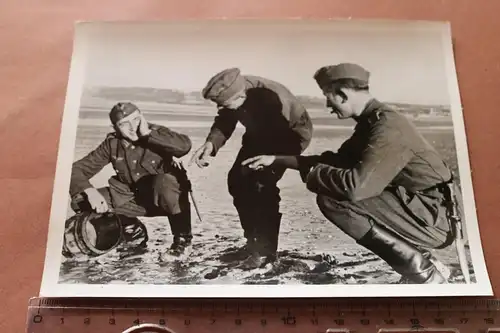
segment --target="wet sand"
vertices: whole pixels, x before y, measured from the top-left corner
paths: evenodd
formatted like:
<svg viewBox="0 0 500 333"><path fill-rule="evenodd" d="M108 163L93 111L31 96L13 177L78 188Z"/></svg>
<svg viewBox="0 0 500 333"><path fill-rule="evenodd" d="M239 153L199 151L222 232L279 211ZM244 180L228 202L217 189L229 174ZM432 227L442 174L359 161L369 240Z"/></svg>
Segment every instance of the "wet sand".
<svg viewBox="0 0 500 333"><path fill-rule="evenodd" d="M314 194L308 192L295 171L289 170L280 182L282 200L281 209L283 216L279 246L280 257L276 264L250 271L244 271L234 268L238 261L230 252L244 243L243 236L237 215L227 190L226 177L240 147L242 131L240 127L207 169L201 170L195 166L187 170L204 221L200 224L193 209L193 221L194 243L191 252L178 259L164 255L164 251L169 247L172 239L167 218L140 218L147 227L150 239L147 248L139 253L124 253L115 250L98 258L63 259L60 275L60 282L97 284L114 283L139 284L351 284L399 283L400 276L375 255L359 246L323 217L316 206ZM353 127L336 124L324 125L321 121L317 121L318 126L313 141L305 154L313 154L328 150L335 150L351 133ZM105 118L95 119L89 118L82 120L78 131L75 159L81 158L102 140L110 129ZM151 114L149 120L190 135L194 150L203 143L213 116L200 116L199 120L183 120L171 121L164 116ZM457 165L451 125L441 120L434 125L421 127L424 134L445 157L456 173ZM437 251L434 255L452 270L450 282L463 283L454 247ZM105 186L113 170L107 166L92 181L95 187ZM470 271L474 280L472 265Z"/></svg>

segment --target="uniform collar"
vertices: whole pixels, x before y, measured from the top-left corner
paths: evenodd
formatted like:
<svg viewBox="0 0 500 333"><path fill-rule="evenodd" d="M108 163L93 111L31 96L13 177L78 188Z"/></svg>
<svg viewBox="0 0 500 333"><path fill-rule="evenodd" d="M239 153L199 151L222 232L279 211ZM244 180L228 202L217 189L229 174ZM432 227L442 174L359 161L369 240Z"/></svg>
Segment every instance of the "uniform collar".
<svg viewBox="0 0 500 333"><path fill-rule="evenodd" d="M365 106L364 110L362 111L360 115L356 120L357 122L361 122L369 120L374 113L375 112L383 107L383 103L382 103L375 98L371 98Z"/></svg>

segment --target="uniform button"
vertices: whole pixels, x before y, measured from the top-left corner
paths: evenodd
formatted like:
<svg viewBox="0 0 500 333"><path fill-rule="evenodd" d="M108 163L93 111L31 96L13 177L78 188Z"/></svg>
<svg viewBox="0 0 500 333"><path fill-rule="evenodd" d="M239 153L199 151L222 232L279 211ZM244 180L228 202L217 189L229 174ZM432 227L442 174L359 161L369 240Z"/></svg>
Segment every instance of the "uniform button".
<svg viewBox="0 0 500 333"><path fill-rule="evenodd" d="M141 173L136 173L137 176L141 175L139 174Z"/></svg>
<svg viewBox="0 0 500 333"><path fill-rule="evenodd" d="M134 160L131 162L135 163L138 161Z"/></svg>
<svg viewBox="0 0 500 333"><path fill-rule="evenodd" d="M151 163L154 164L155 164L155 163L154 159Z"/></svg>

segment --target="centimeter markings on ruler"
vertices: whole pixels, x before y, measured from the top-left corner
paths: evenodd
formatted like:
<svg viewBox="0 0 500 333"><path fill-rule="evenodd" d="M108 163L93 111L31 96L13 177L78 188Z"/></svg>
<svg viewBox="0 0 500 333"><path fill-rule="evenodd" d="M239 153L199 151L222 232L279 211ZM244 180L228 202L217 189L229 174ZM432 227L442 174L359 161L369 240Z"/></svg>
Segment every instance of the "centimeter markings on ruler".
<svg viewBox="0 0 500 333"><path fill-rule="evenodd" d="M280 300L233 300L213 300L193 299L173 300L115 299L111 300L93 299L57 299L35 298L30 301L28 308L27 333L58 332L78 332L90 329L102 332L121 332L131 327L148 323L170 328L177 333L195 331L200 332L206 329L231 332L278 331L292 331L305 330L316 333L323 332L387 332L419 331L434 332L500 332L500 300L484 299L462 299L456 300L442 299L424 300L426 299L408 300L401 299L309 300L284 299ZM152 330L139 332L162 332Z"/></svg>

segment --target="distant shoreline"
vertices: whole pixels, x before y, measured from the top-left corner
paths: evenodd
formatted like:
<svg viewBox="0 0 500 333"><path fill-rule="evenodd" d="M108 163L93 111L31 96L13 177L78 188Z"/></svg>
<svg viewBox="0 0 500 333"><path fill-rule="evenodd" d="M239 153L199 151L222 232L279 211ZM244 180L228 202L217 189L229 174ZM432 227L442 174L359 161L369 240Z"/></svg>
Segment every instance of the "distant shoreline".
<svg viewBox="0 0 500 333"><path fill-rule="evenodd" d="M203 98L200 91L185 91L169 88L163 88L143 87L137 86L133 87L107 86L88 86L84 88L82 100L89 104L93 103L102 104L115 103L122 100L127 100L142 104L182 104L196 106L206 106L210 107L212 103ZM388 104L403 112L414 114L420 112L430 114L434 113L445 114L450 114L450 105L439 105L422 103L416 104L412 103L384 101L382 101ZM325 105L325 100L323 96L312 96L295 93L298 100L307 108L323 108Z"/></svg>
<svg viewBox="0 0 500 333"><path fill-rule="evenodd" d="M208 128L212 125L212 121L207 121L175 120L159 120L157 121L151 120L151 122L155 122L161 124L171 127L184 128ZM78 123L78 127L107 127L111 128L109 121L106 119L89 118L85 119L80 119ZM347 124L343 125L337 124L319 124L315 123L314 126L315 129L346 130L354 130L354 125ZM446 126L440 125L429 125L425 126L416 126L420 129L427 130L448 131L453 130L453 125ZM241 128L241 124L237 126Z"/></svg>
<svg viewBox="0 0 500 333"><path fill-rule="evenodd" d="M167 124L178 127L192 127L203 128L211 126L217 114L217 109L213 106L183 105L185 104L165 104L161 105L155 104L140 104L138 105L150 121ZM355 121L351 119L343 120L338 119L334 116L329 114L326 109L307 109L315 128L334 129L352 129L355 125ZM99 104L98 106L82 105L79 114L79 124L85 126L109 126L108 112L107 108L112 106ZM431 128L437 130L448 130L453 129L453 123L451 115L442 116L440 115L419 115L416 117L411 115L407 115L418 128Z"/></svg>

